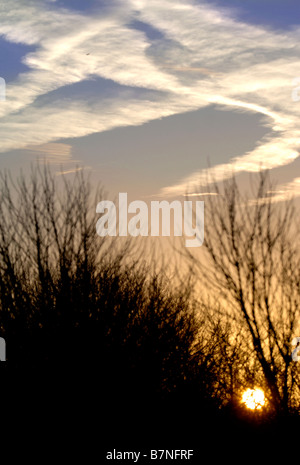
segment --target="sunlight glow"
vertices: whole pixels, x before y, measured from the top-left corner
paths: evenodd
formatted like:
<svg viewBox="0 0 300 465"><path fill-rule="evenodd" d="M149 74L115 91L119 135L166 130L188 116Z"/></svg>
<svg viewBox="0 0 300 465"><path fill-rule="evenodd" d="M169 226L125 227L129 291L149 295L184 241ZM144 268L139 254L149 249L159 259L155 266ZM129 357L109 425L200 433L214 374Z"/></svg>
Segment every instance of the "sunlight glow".
<svg viewBox="0 0 300 465"><path fill-rule="evenodd" d="M265 404L265 398L264 393L261 389L255 388L256 389L251 389L249 388L243 393L242 398L242 403L244 403L245 404L247 408L254 410L261 409Z"/></svg>

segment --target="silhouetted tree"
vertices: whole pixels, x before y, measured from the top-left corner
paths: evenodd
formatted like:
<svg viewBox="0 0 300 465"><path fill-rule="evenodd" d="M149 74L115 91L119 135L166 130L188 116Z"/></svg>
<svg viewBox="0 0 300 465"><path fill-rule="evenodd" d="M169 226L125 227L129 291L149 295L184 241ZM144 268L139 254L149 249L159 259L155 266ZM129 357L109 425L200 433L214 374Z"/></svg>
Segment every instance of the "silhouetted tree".
<svg viewBox="0 0 300 465"><path fill-rule="evenodd" d="M232 320L237 329L242 328L246 331L243 346L247 348L249 361L258 361L260 368L257 373L262 373L271 403L276 411L284 412L299 408L299 369L291 357L291 342L294 337L299 335L300 313L300 288L299 233L296 212L292 201L277 203L273 200L273 189L267 173L262 171L252 196L247 193L243 194L234 176L221 186L209 179L209 191L218 194L213 196L207 196L205 200L205 240L204 245L207 262L197 260L193 254L188 253L188 257L199 271L202 279L218 297L223 310Z"/></svg>
<svg viewBox="0 0 300 465"><path fill-rule="evenodd" d="M132 253L133 244L129 241L121 242L113 238L103 239L96 235L96 205L104 194L98 189L94 199L91 194L91 188L85 176L80 171L70 180L55 177L47 167L33 168L30 178L20 177L16 183L5 173L0 178L0 212L2 219L0 226L0 322L1 334L7 341L7 364L18 367L27 366L50 369L50 367L89 367L99 374L108 396L121 394L137 398L148 396L176 402L183 401L188 405L219 407L223 403L226 381L221 373L224 368L224 348L227 344L224 329L212 323L208 332L204 314L199 312L190 280L183 284L173 282L162 272L154 272Z"/></svg>

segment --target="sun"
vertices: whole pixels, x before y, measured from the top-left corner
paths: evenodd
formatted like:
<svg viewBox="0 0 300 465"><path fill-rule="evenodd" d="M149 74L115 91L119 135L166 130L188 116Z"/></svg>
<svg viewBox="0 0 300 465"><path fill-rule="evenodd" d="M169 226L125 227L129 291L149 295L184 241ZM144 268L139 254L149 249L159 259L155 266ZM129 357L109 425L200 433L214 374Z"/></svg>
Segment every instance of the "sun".
<svg viewBox="0 0 300 465"><path fill-rule="evenodd" d="M246 407L252 410L257 410L262 408L265 404L265 399L264 392L260 389L257 388L253 389L248 388L243 394L242 397L242 404L243 402L246 406Z"/></svg>

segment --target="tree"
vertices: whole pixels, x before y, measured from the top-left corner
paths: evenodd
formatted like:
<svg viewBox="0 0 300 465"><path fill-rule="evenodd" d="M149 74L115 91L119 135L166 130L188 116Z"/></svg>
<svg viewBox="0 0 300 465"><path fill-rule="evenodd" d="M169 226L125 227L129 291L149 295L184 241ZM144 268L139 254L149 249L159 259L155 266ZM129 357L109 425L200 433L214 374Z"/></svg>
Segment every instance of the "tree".
<svg viewBox="0 0 300 465"><path fill-rule="evenodd" d="M2 220L0 226L0 323L1 335L7 341L7 362L8 366L46 368L62 366L65 370L71 366L78 368L86 367L96 371L107 389L108 395L121 385L121 391L130 394L175 399L196 398L199 405L214 399L213 404L219 403L216 388L222 366L220 354L214 347L218 339L217 334L208 344L203 331L205 321L198 318L190 280L177 285L162 272L154 272L136 255L132 255L132 242L126 239L124 244L119 246L118 240L101 238L96 233L96 206L102 195L100 190L93 201L89 184L83 173L78 173L72 179L59 182L47 167L36 167L27 180L23 175L15 183L4 173L0 179L0 211Z"/></svg>
<svg viewBox="0 0 300 465"><path fill-rule="evenodd" d="M192 261L211 290L217 291L223 310L235 323L237 328L245 328L247 336L245 342L248 346L249 359L254 357L259 363L273 409L279 413L299 408L299 369L291 357L291 342L294 337L300 335L300 286L299 231L295 207L292 200L278 203L273 200L273 187L267 172L261 172L257 184L252 186L254 195L243 193L234 176L220 185L210 179L209 192L217 194L205 198L205 240L204 245L207 263L198 261L194 254L188 253L188 259Z"/></svg>

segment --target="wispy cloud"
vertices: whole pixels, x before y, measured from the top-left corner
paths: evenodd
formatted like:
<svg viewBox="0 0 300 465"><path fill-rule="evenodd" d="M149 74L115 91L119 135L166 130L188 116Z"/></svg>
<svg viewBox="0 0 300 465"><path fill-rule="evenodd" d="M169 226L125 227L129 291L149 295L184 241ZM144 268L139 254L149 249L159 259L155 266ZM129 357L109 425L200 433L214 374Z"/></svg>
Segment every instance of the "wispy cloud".
<svg viewBox="0 0 300 465"><path fill-rule="evenodd" d="M280 186L276 190L271 193L274 201L285 201L291 198L291 196L295 197L299 197L300 195L300 177L297 178L295 178L292 182L286 183Z"/></svg>
<svg viewBox="0 0 300 465"><path fill-rule="evenodd" d="M194 192L190 193L184 194L185 197L191 197L208 196L217 196L220 194L216 192Z"/></svg>
<svg viewBox="0 0 300 465"><path fill-rule="evenodd" d="M162 66L163 69L169 69L173 71L185 72L189 72L206 75L214 75L218 74L220 75L222 73L217 73L206 68L200 67L178 66L172 65L174 66L168 65Z"/></svg>
<svg viewBox="0 0 300 465"><path fill-rule="evenodd" d="M91 16L56 7L55 2L44 3L32 0L26 4L20 0L0 0L0 33L6 40L35 46L36 50L23 58L30 71L20 75L18 80L7 86L7 100L0 105L1 127L0 131L1 143L0 151L5 152L17 148L53 143L59 139L83 136L120 126L138 125L151 120L212 105L241 112L253 112L264 116L265 125L270 129L269 135L251 151L210 169L216 181L228 176L233 172L256 171L262 168L275 168L292 162L298 155L300 136L299 122L300 105L291 98L293 79L299 75L300 28L285 33L241 23L206 3L196 5L193 1L165 0L126 0L113 3L113 7ZM53 90L98 77L109 79L121 85L145 90L144 98L122 98L118 95L109 99L99 94L92 100L73 101L51 97ZM194 190L208 178L200 170L161 190L163 195L180 195L186 193L188 187ZM161 31L160 39L151 40L140 30L136 30L131 26L134 18ZM150 89L159 92L159 98L150 100L146 92ZM298 183L296 179L287 189L297 189ZM45 103L39 99L44 96L50 96ZM62 149L61 158L67 156Z"/></svg>
<svg viewBox="0 0 300 465"><path fill-rule="evenodd" d="M81 171L85 169L89 168L91 167L84 166L86 167L80 166L79 166L72 169L67 170L63 170L56 172L56 175L63 175L72 174Z"/></svg>
<svg viewBox="0 0 300 465"><path fill-rule="evenodd" d="M47 143L49 144L35 145L30 145L26 147L27 151L36 153L39 157L52 164L59 164L63 163L70 162L72 157L71 153L72 151L72 147L70 144L58 143Z"/></svg>
<svg viewBox="0 0 300 465"><path fill-rule="evenodd" d="M55 173L58 175L62 175L67 174L74 173L83 169L82 162L73 158L72 155L72 145L63 143L45 143L47 144L35 145L29 145L24 149L30 154L34 154L35 159L52 166L59 170ZM85 165L85 168L91 168L89 167Z"/></svg>

